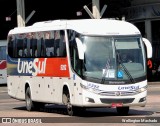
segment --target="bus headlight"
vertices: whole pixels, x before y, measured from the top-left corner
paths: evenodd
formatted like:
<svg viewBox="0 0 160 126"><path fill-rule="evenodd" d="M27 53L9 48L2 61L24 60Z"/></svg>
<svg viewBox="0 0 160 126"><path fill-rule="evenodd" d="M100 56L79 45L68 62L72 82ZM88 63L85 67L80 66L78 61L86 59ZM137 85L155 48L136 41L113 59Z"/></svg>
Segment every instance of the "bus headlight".
<svg viewBox="0 0 160 126"><path fill-rule="evenodd" d="M146 91L146 88L143 87L143 88L138 89L138 93L139 91L140 93Z"/></svg>

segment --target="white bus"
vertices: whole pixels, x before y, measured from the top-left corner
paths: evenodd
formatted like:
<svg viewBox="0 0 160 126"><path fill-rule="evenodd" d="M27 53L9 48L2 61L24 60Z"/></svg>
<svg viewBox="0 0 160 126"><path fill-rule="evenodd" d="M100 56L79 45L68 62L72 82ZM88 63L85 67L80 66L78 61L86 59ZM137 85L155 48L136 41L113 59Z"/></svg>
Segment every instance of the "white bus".
<svg viewBox="0 0 160 126"><path fill-rule="evenodd" d="M6 55L7 57L6 52L7 40L0 40L0 84L7 84L7 68Z"/></svg>
<svg viewBox="0 0 160 126"><path fill-rule="evenodd" d="M152 55L152 50L150 42L146 39L143 39L138 29L133 25L127 22L123 21L103 19L82 19L80 20L59 20L35 23L32 26L15 28L9 31L8 37L7 72L7 76L8 94L12 97L17 99L26 101L26 107L28 111L36 109L46 104L57 104L66 106L68 114L71 116L80 110L84 110L85 108L108 107L112 107L116 108L119 114L127 115L131 106L145 106L147 94L146 61L146 57L150 58ZM126 56L122 56L127 54L130 59L125 61Z"/></svg>

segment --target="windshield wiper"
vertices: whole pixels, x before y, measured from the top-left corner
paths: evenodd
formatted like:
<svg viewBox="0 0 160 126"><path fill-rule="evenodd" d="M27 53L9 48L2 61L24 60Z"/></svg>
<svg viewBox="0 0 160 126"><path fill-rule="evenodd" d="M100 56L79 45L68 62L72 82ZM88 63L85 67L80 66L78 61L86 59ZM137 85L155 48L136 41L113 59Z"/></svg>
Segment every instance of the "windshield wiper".
<svg viewBox="0 0 160 126"><path fill-rule="evenodd" d="M135 83L135 81L132 76L128 70L122 62L121 57L119 53L116 49L115 47L115 51L117 56L118 64L120 64L123 68L123 70L126 74L132 83Z"/></svg>
<svg viewBox="0 0 160 126"><path fill-rule="evenodd" d="M101 83L102 84L104 84L105 80L105 76L106 76L108 71L110 67L110 59L108 59L106 64L104 72L102 76Z"/></svg>

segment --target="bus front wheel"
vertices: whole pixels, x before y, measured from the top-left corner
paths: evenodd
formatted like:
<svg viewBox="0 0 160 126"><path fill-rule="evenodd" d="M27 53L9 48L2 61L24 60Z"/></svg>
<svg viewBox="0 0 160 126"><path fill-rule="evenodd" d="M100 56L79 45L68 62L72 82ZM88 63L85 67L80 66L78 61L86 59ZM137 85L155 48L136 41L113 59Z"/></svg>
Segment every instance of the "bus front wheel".
<svg viewBox="0 0 160 126"><path fill-rule="evenodd" d="M118 107L117 108L116 107L118 114L124 116L128 115L129 109L129 107Z"/></svg>
<svg viewBox="0 0 160 126"><path fill-rule="evenodd" d="M66 106L68 115L71 116L73 116L74 112L74 108L71 103L70 100L70 96L69 91L64 91L63 96L63 102Z"/></svg>
<svg viewBox="0 0 160 126"><path fill-rule="evenodd" d="M68 93L67 98L67 112L69 116L73 116L74 111L72 110L74 109L72 105L71 106L70 97Z"/></svg>

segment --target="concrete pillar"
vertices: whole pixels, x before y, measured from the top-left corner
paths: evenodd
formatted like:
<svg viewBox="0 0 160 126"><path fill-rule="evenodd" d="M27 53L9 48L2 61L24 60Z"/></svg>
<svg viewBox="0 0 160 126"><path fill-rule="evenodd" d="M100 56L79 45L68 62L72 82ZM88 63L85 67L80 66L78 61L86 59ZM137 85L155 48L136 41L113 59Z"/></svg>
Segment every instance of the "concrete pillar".
<svg viewBox="0 0 160 126"><path fill-rule="evenodd" d="M145 29L146 37L152 44L152 33L151 30L152 32L151 25L151 20L145 20Z"/></svg>
<svg viewBox="0 0 160 126"><path fill-rule="evenodd" d="M93 16L97 19L101 18L100 17L100 7L99 0L92 0L92 8Z"/></svg>
<svg viewBox="0 0 160 126"><path fill-rule="evenodd" d="M18 27L24 27L25 25L25 13L24 0L16 0L17 2L17 23Z"/></svg>

